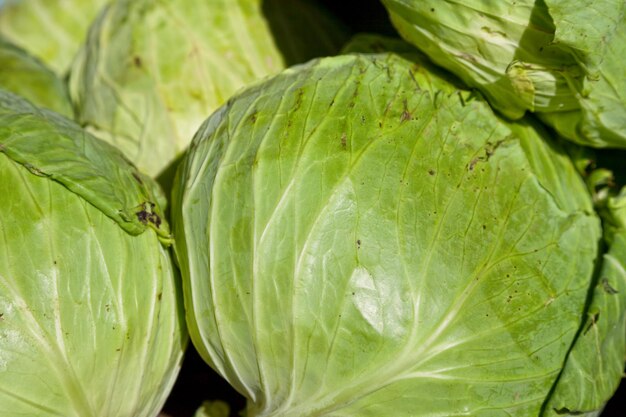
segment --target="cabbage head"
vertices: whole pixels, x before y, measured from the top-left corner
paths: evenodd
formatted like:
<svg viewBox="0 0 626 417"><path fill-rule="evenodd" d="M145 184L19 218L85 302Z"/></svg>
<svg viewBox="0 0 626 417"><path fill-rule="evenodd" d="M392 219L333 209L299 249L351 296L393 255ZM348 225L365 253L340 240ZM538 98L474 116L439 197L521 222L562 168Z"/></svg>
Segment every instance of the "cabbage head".
<svg viewBox="0 0 626 417"><path fill-rule="evenodd" d="M0 34L5 36L43 61L59 74L65 74L84 39L89 25L91 21L109 0L5 0L0 2Z"/></svg>
<svg viewBox="0 0 626 417"><path fill-rule="evenodd" d="M87 134L75 124L55 113L37 108L14 95L0 90L0 274L0 416L73 417L152 417L158 413L177 376L187 338L178 281L168 250L163 243L171 239L151 180L139 173L117 150Z"/></svg>
<svg viewBox="0 0 626 417"><path fill-rule="evenodd" d="M86 43L73 66L70 79L70 93L77 112L77 119L98 136L120 148L141 170L154 177L161 175L183 152L204 119L241 87L284 68L285 60L273 37L273 29L265 18L260 0L183 0L163 1L141 0L120 0L114 2L94 23ZM274 16L277 33L288 33L290 20ZM298 36L280 40L293 43L295 52L303 50L306 45ZM279 1L273 0L263 6L276 13L281 10ZM332 42L319 42L315 45L329 45L328 55L335 52ZM304 0L289 1L288 12ZM311 28L308 39L318 32Z"/></svg>
<svg viewBox="0 0 626 417"><path fill-rule="evenodd" d="M351 54L317 60L287 70L240 93L212 115L199 130L181 164L174 185L172 215L176 254L182 271L187 320L193 342L204 359L248 399L246 416L452 416L527 417L601 409L618 385L623 368L625 285L623 262L604 276L606 287L621 291L595 303L600 314L590 323L588 303L599 283L596 273L602 262L602 233L590 194L571 159L531 117L512 123L499 118L483 99L435 69L421 54L409 53ZM603 383L596 386L575 370L564 372L570 353L583 335L593 335L622 360L605 362L592 377ZM582 348L581 364L603 362L596 350ZM578 385L576 391L559 390L562 375Z"/></svg>
<svg viewBox="0 0 626 417"><path fill-rule="evenodd" d="M535 112L562 135L581 144L597 147L626 147L626 69L623 58L626 51L626 3L622 0L509 0L505 1L485 0L456 1L414 0L382 0L389 12L392 21L402 36L428 54L433 61L456 74L468 85L480 89L498 111L510 118L518 119L528 110Z"/></svg>
<svg viewBox="0 0 626 417"><path fill-rule="evenodd" d="M36 105L50 109L69 117L73 114L69 97L65 83L51 70L39 60L5 39L0 34L0 88L4 89L28 99Z"/></svg>

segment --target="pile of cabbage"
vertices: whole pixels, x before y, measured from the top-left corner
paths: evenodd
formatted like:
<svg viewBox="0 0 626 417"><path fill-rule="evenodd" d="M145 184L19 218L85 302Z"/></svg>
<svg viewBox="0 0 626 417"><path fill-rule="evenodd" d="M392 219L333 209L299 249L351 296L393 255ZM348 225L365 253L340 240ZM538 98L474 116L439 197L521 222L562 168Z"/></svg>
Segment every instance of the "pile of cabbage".
<svg viewBox="0 0 626 417"><path fill-rule="evenodd" d="M245 410L231 410L221 401L206 402L196 416L457 416L500 417L599 416L623 377L626 354L626 186L626 4L621 0L586 1L560 0L514 1L382 0L378 8L397 30L394 36L353 32L318 0L0 0L0 416L157 417L178 378L189 340L205 362L246 399ZM196 387L211 401L215 386Z"/></svg>

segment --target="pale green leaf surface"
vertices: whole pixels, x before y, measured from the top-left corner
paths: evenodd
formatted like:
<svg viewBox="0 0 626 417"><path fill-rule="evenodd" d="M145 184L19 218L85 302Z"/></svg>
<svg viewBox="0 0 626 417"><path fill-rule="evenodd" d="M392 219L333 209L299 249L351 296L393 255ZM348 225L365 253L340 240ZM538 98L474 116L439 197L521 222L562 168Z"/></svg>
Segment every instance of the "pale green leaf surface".
<svg viewBox="0 0 626 417"><path fill-rule="evenodd" d="M158 188L134 166L116 149L86 132L73 122L53 112L38 108L17 96L0 90L0 151L24 166L37 175L45 176L59 182L98 208L105 214L115 220L123 229L132 234L140 234L150 226L164 240L169 239L169 227L159 204L160 200Z"/></svg>
<svg viewBox="0 0 626 417"><path fill-rule="evenodd" d="M0 34L2 34L43 61L59 74L65 74L85 37L89 24L108 0L8 0L0 4Z"/></svg>
<svg viewBox="0 0 626 417"><path fill-rule="evenodd" d="M570 49L575 52L578 59L593 73L605 58L606 48L613 43L613 38L623 23L624 15L626 11L626 5L623 1L607 0L545 0L551 16L557 24L555 28L555 39L563 49Z"/></svg>
<svg viewBox="0 0 626 417"><path fill-rule="evenodd" d="M132 237L96 208L55 181L35 175L5 155L0 155L0 193L3 197L0 204L0 415L12 416L65 417L151 417L161 408L176 378L185 346L184 326L181 320L181 304L169 255L152 232Z"/></svg>
<svg viewBox="0 0 626 417"><path fill-rule="evenodd" d="M572 0L512 1L474 0L463 2L452 0L439 1L405 0L383 0L392 21L402 36L423 51L435 62L461 78L467 85L480 89L492 106L509 118L518 119L528 110L536 113L562 135L584 145L596 147L626 147L626 67L622 64L626 42L626 4L621 0L583 1Z"/></svg>
<svg viewBox="0 0 626 417"><path fill-rule="evenodd" d="M553 385L580 324L597 254L600 229L587 192L570 159L529 121L513 125L500 120L480 98L449 83L419 57L380 54L343 56L316 61L287 71L238 95L207 120L196 136L175 181L173 212L176 252L181 268L191 337L200 354L249 400L247 416L537 416Z"/></svg>
<svg viewBox="0 0 626 417"><path fill-rule="evenodd" d="M152 417L162 407L178 373L187 339L178 280L169 254L156 233L128 234L138 232L114 211L147 192L128 179L135 171L115 149L84 133L68 120L50 111L41 110L12 94L0 92L0 274L0 416L70 417Z"/></svg>
<svg viewBox="0 0 626 417"><path fill-rule="evenodd" d="M93 25L86 43L73 66L70 78L70 93L80 122L100 137L120 148L141 170L154 177L161 175L186 148L195 132L206 118L240 88L285 67L285 61L258 0L183 0L167 1L121 0L114 3ZM313 38L316 53L334 54L337 50L328 39L332 34L326 30L324 37L316 36L317 21L306 31L301 19L294 23L277 13L282 9L273 1L268 3L269 12L276 13L277 33L282 35L281 43L287 43L302 55L311 57L304 40ZM302 39L280 26L298 24L309 37ZM301 3L291 1L286 13Z"/></svg>
<svg viewBox="0 0 626 417"><path fill-rule="evenodd" d="M392 21L402 36L422 50L435 62L460 77L467 85L480 88L495 108L510 118L521 118L526 110L545 111L549 109L570 110L580 107L571 95L567 80L580 77L573 58L553 45L554 27L544 4L530 0L524 0L515 2L475 0L464 2L444 1L384 0Z"/></svg>
<svg viewBox="0 0 626 417"><path fill-rule="evenodd" d="M591 304L579 336L568 358L553 395L547 404L544 416L572 416L576 415L592 416L600 414L608 398L614 394L623 375L626 356L626 233L623 229L614 236L608 252L604 255L598 281L592 295Z"/></svg>
<svg viewBox="0 0 626 417"><path fill-rule="evenodd" d="M37 105L48 108L71 118L73 113L67 90L63 81L40 61L29 54L24 50L13 44L0 36L0 87L26 98Z"/></svg>

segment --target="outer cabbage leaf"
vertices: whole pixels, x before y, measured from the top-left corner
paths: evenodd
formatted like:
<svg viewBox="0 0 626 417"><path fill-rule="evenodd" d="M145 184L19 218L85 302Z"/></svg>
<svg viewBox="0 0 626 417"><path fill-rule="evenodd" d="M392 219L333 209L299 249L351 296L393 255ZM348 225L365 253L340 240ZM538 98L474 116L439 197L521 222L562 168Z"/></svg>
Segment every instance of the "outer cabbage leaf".
<svg viewBox="0 0 626 417"><path fill-rule="evenodd" d="M85 46L74 64L70 79L70 93L76 108L79 121L105 140L116 145L143 171L152 176L159 176L181 154L204 119L241 87L265 76L276 72L284 67L283 57L274 40L271 29L263 15L260 0L180 0L170 1L123 0L115 2L94 23ZM296 51L307 45L295 37ZM315 34L315 24L308 33L309 38ZM282 23L289 22L279 16L274 19ZM297 6L291 4L287 11Z"/></svg>
<svg viewBox="0 0 626 417"><path fill-rule="evenodd" d="M589 194L569 157L530 119L511 124L498 118L480 97L449 82L419 55L357 54L323 59L290 69L239 94L212 115L198 132L178 172L172 203L176 253L182 272L188 324L192 340L204 359L248 399L248 416L537 416L548 399L585 314L601 233Z"/></svg>
<svg viewBox="0 0 626 417"><path fill-rule="evenodd" d="M479 88L495 108L509 118L519 118L528 110L536 112L562 135L581 144L597 147L626 147L626 67L622 64L626 39L626 3L620 0L585 1L561 0L532 0L510 1L475 0L461 3L454 1L383 0L393 22L403 37L427 53L433 61L454 73L470 86Z"/></svg>
<svg viewBox="0 0 626 417"><path fill-rule="evenodd" d="M48 108L67 116L72 116L72 109L67 90L63 81L40 61L30 55L24 50L9 42L0 35L0 87L26 98L40 106Z"/></svg>
<svg viewBox="0 0 626 417"><path fill-rule="evenodd" d="M53 112L38 108L18 97L0 90L0 150L35 174L48 177L63 184L69 189L84 198L118 223L123 229L132 234L140 234L148 227L153 228L161 239L170 240L169 226L164 217L160 203L165 200L157 186L125 159L118 150L90 135L74 123Z"/></svg>
<svg viewBox="0 0 626 417"><path fill-rule="evenodd" d="M626 359L626 186L618 192L614 191L616 178L621 181L623 172L612 173L608 168L617 168L605 163L614 162L600 151L596 157L601 167L588 174L587 182L594 195L597 210L603 218L604 236L608 249L604 256L596 278L597 283L591 297L586 319L579 330L579 335L567 359L563 372L556 385L554 394L547 403L544 415L551 416L598 416L602 412L607 397L615 392L622 376ZM624 157L623 152L617 154L618 159ZM618 170L624 171L623 165L618 166Z"/></svg>
<svg viewBox="0 0 626 417"><path fill-rule="evenodd" d="M89 24L108 0L7 0L0 3L0 32L17 44L39 58L58 73L62 74L67 71L86 34Z"/></svg>
<svg viewBox="0 0 626 417"><path fill-rule="evenodd" d="M111 216L102 206L119 204L118 197L127 192L123 199L143 198L147 191L135 196L137 187L132 186L133 171L124 166L117 150L82 132L69 121L45 111L38 111L16 96L0 92L0 291L0 415L96 417L154 416L162 406L177 376L187 338L182 309L182 298L177 277L168 251L149 228L139 234L131 234L124 230L125 221ZM84 153L72 153L64 140L84 144ZM105 162L88 171L89 162L96 162L96 157ZM104 164L114 172L109 175L97 169ZM53 151L55 141L61 141L61 146Z"/></svg>
<svg viewBox="0 0 626 417"><path fill-rule="evenodd" d="M626 353L626 232L622 230L614 239L609 251L604 256L598 283L593 293L590 307L580 334L569 356L554 393L546 407L545 416L596 416L600 414L608 398L615 392L622 376Z"/></svg>

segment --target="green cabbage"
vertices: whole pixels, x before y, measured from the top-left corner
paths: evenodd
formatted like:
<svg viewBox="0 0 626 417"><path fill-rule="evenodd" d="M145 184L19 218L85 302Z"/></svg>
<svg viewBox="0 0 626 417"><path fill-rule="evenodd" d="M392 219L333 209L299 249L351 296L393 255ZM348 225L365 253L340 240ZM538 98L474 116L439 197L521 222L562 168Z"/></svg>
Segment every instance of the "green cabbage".
<svg viewBox="0 0 626 417"><path fill-rule="evenodd" d="M4 4L0 1L0 32L12 41L43 61L59 74L64 74L68 69L86 34L89 23L109 0L5 0Z"/></svg>
<svg viewBox="0 0 626 417"><path fill-rule="evenodd" d="M456 1L412 0L382 0L400 34L429 55L433 61L456 74L468 85L479 88L498 111L511 118L520 118L527 109L536 113L562 135L581 144L597 147L626 147L626 68L623 64L623 56L626 51L626 3L622 0L581 1L575 0L518 0L514 1L472 0L460 3Z"/></svg>
<svg viewBox="0 0 626 417"><path fill-rule="evenodd" d="M152 417L160 410L177 376L187 338L178 279L167 248L162 244L172 240L156 195L156 186L127 162L117 150L87 134L75 124L55 113L37 108L17 96L0 90L0 273L0 415L51 417Z"/></svg>
<svg viewBox="0 0 626 417"><path fill-rule="evenodd" d="M626 351L626 186L619 190L619 184L626 173L623 163L624 153L613 151L599 151L592 153L585 149L576 149L572 156L586 167L587 184L593 196L595 206L603 221L604 241L608 248L605 253L590 300L590 304L577 341L569 355L568 359L554 392L546 406L546 416L576 416L595 417L599 415L606 398L606 394L615 391L622 377ZM592 169L596 162L600 168Z"/></svg>
<svg viewBox="0 0 626 417"><path fill-rule="evenodd" d="M0 36L0 87L28 99L37 105L48 108L64 115L72 117L72 110L66 86L60 78L40 61L23 50Z"/></svg>
<svg viewBox="0 0 626 417"><path fill-rule="evenodd" d="M163 174L183 151L204 119L241 87L285 67L284 58L271 32L284 33L281 27L290 22L275 15L276 28L270 27L263 14L260 0L176 0L172 1L122 0L113 3L95 22L88 39L71 72L70 93L76 108L78 120L98 136L120 148L141 170L155 177ZM294 35L290 40L297 46L290 51L301 51L306 42ZM266 4L270 11L282 10L274 0ZM309 39L317 32L311 27L308 32Z"/></svg>
<svg viewBox="0 0 626 417"><path fill-rule="evenodd" d="M577 411L578 401L600 409L615 390L623 365L623 296L595 295L598 268L611 269L611 252L602 264L602 233L590 194L570 158L531 117L512 123L499 118L480 96L459 86L455 80L437 71L427 60L403 46L403 54L354 54L322 59L289 69L238 94L203 123L181 164L173 188L172 216L176 252L182 274L187 318L192 341L204 359L248 399L247 416L535 416L568 410ZM593 367L601 358L588 344L590 334L606 340L611 359L595 369L598 386L576 373L581 354ZM622 291L625 276L610 272L608 286ZM577 384L575 394L563 392L561 380ZM369 48L364 41L348 49ZM597 318L588 332L589 316Z"/></svg>

